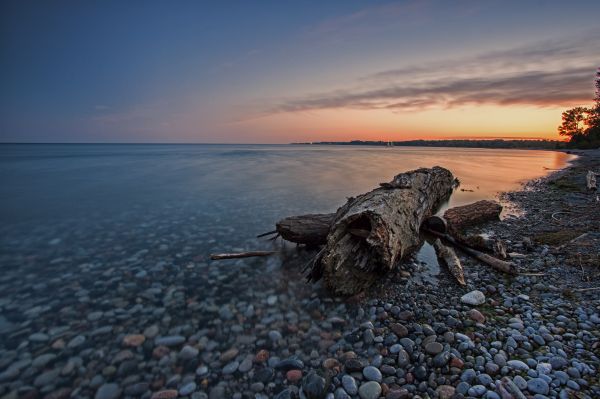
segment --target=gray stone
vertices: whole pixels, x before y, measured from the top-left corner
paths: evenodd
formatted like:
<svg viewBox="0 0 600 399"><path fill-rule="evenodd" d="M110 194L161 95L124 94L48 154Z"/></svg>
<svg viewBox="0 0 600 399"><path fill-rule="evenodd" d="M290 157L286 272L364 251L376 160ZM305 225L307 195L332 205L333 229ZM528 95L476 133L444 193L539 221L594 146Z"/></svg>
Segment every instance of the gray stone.
<svg viewBox="0 0 600 399"><path fill-rule="evenodd" d="M97 391L94 398L97 399L118 399L121 394L121 388L117 384L113 383L108 383L102 385Z"/></svg>
<svg viewBox="0 0 600 399"><path fill-rule="evenodd" d="M482 292L478 290L474 290L466 294L461 297L461 302L465 304L476 306L485 303L485 296Z"/></svg>
<svg viewBox="0 0 600 399"><path fill-rule="evenodd" d="M540 394L544 395L548 394L549 390L549 386L548 383L541 378L533 378L528 381L527 382L527 387L528 391L536 394Z"/></svg>
<svg viewBox="0 0 600 399"><path fill-rule="evenodd" d="M375 367L371 366L368 366L363 369L363 374L366 379L370 381L374 381L381 382L382 380L382 375L380 371L380 370Z"/></svg>
<svg viewBox="0 0 600 399"><path fill-rule="evenodd" d="M344 375L342 378L342 385L344 389L348 394L352 395L356 395L358 392L358 388L356 382L356 381L352 376L348 375Z"/></svg>
<svg viewBox="0 0 600 399"><path fill-rule="evenodd" d="M371 381L364 383L360 386L359 391L359 395L361 399L376 399L380 396L382 389L379 383L375 381Z"/></svg>

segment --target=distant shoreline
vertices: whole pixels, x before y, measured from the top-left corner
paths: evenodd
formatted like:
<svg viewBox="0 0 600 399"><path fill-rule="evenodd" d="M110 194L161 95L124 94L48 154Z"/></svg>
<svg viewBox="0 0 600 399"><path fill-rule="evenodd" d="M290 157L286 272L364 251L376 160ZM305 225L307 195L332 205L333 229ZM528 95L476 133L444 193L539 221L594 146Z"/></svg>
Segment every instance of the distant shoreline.
<svg viewBox="0 0 600 399"><path fill-rule="evenodd" d="M473 148L521 149L546 149L557 150L566 149L566 142L555 140L532 139L532 140L521 139L515 140L492 139L488 140L421 140L399 141L367 141L357 140L337 142L330 141L312 142L306 142L290 143L293 145L336 145L365 146L398 147L450 147Z"/></svg>

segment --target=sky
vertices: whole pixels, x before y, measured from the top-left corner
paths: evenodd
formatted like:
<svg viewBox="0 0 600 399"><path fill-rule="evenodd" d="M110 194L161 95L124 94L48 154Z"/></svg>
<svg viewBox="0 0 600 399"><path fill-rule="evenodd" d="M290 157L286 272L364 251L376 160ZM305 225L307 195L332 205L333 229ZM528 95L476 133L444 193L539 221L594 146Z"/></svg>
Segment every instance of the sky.
<svg viewBox="0 0 600 399"><path fill-rule="evenodd" d="M443 1L421 0L395 1L163 1L141 0L119 1L60 1L3 0L0 4L0 142L147 142L180 143L281 143L315 141L443 139L460 138L556 138L562 110L575 106L591 104L594 94L594 72L600 65L600 1Z"/></svg>

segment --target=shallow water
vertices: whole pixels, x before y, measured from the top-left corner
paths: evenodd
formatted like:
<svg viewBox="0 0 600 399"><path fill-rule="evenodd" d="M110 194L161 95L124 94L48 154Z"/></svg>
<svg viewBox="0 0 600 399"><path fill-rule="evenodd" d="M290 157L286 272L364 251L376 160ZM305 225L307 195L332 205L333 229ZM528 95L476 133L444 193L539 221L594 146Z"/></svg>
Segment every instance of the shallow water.
<svg viewBox="0 0 600 399"><path fill-rule="evenodd" d="M130 230L158 222L160 229L186 221L198 235L191 245L197 256L206 257L207 253L234 247L256 246L251 239L258 233L271 230L275 221L282 217L300 213L333 211L349 197L373 189L379 182L388 181L397 173L411 169L439 165L449 168L462 182L446 206L459 205L494 196L499 192L517 189L521 182L544 175L550 169L561 168L570 157L564 153L544 151L396 147L268 145L0 145L0 217L2 221L2 249L13 250L10 240L23 240L17 251L35 252L36 246L54 242L91 246L87 238L111 223L112 234L118 235ZM125 241L121 243L128 253L138 251ZM169 245L178 244L164 236L156 239L166 240ZM73 234L78 230L84 232L83 236ZM431 260L427 250L421 254Z"/></svg>
<svg viewBox="0 0 600 399"><path fill-rule="evenodd" d="M522 181L543 176L548 170L563 167L570 157L562 153L543 151L432 148L265 145L0 145L0 343L0 353L8 360L10 354L21 358L51 351L88 358L90 348L114 354L121 349L120 341L126 333L141 333L145 328L157 326L159 335L179 334L189 337L194 330L199 338L216 335L218 339L205 343L215 354L235 346L253 351L267 331L280 325L283 320L312 320L306 305L316 291L302 281L297 270L310 256L291 247L278 257L209 263L209 253L270 247L270 243L254 239L255 234L271 230L279 218L300 213L333 211L349 197L367 191L407 169L440 165L448 168L462 181L461 189L453 195L447 207L493 197L499 192L518 188ZM70 342L76 336L85 336L85 343L61 349L58 341ZM418 258L434 264L431 248L426 243ZM257 345L239 343L243 335L258 338ZM343 306L332 302L332 314L345 312ZM35 370L21 378L34 379ZM2 350L21 348L18 354Z"/></svg>

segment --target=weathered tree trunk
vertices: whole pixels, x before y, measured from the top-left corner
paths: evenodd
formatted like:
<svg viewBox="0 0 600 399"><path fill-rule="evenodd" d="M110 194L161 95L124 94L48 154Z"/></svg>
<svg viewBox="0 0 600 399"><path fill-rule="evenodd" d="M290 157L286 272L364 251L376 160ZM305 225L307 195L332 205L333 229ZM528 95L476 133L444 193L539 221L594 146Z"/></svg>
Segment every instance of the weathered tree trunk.
<svg viewBox="0 0 600 399"><path fill-rule="evenodd" d="M454 179L450 171L440 167L429 169L424 168L397 175L391 183L381 183L381 187L355 198L350 198L347 203L338 210L328 233L326 245L315 258L308 278L313 281L323 278L326 286L337 294L348 295L356 294L376 280L379 276L393 268L399 260L416 248L420 241L419 231L422 221L436 210L440 204L448 199L453 189Z"/></svg>
<svg viewBox="0 0 600 399"><path fill-rule="evenodd" d="M458 257L453 249L442 244L441 240L437 238L434 243L434 248L438 257L443 260L453 277L462 285L466 285L464 277L464 272L462 266Z"/></svg>
<svg viewBox="0 0 600 399"><path fill-rule="evenodd" d="M443 217L446 221L447 225L449 231L462 231L467 228L487 221L498 220L503 207L497 202L486 200L482 200L470 204L449 209L445 212Z"/></svg>
<svg viewBox="0 0 600 399"><path fill-rule="evenodd" d="M287 217L276 223L276 232L284 239L295 243L313 246L322 245L326 243L330 227L335 217L335 212L328 214L311 214Z"/></svg>

